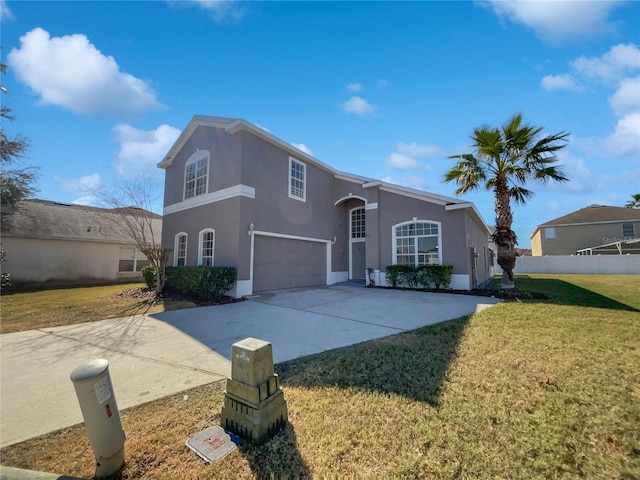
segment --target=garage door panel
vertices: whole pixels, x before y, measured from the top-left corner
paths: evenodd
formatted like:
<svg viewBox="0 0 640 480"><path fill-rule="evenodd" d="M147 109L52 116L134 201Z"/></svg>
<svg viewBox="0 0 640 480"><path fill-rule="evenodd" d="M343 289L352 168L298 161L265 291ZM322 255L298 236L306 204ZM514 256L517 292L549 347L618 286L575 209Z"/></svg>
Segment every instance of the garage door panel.
<svg viewBox="0 0 640 480"><path fill-rule="evenodd" d="M254 248L254 266L253 289L255 291L313 286L326 284L326 243L296 240L274 237L256 236Z"/></svg>

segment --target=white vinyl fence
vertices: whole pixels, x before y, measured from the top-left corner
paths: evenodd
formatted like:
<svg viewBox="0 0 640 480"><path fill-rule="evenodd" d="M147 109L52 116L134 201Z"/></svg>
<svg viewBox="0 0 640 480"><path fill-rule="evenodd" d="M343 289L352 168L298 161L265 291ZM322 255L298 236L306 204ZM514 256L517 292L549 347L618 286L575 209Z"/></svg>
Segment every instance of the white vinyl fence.
<svg viewBox="0 0 640 480"><path fill-rule="evenodd" d="M640 274L640 255L626 254L628 255L562 255L540 256L530 256L518 257L514 271L515 274L539 273L592 274Z"/></svg>

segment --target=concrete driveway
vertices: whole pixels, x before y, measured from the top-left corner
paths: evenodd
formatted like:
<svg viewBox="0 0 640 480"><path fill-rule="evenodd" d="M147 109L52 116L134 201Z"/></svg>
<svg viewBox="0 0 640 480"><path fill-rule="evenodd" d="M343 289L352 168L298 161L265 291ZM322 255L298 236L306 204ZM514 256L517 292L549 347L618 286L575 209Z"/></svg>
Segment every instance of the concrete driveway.
<svg viewBox="0 0 640 480"><path fill-rule="evenodd" d="M499 299L460 295L364 288L358 285L342 285L268 292L246 301L227 305L189 309L0 335L0 403L1 413L0 446L6 446L83 421L69 375L76 366L95 358L107 358L109 365L119 409L123 409L200 385L223 379L230 375L231 344L248 337L254 337L272 342L275 363L405 331L470 314L497 303Z"/></svg>

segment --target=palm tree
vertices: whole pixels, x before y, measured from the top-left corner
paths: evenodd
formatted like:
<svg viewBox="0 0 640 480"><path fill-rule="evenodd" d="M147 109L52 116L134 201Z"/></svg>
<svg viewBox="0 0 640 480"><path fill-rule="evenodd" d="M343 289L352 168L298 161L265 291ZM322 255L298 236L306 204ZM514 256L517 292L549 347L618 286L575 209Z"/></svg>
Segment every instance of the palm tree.
<svg viewBox="0 0 640 480"><path fill-rule="evenodd" d="M557 161L556 152L563 148L569 133L562 132L552 135L541 137L542 127L534 127L528 124L523 124L522 114L518 113L510 119L499 129L486 125L474 129L471 136L474 152L451 156L459 161L443 176L446 182L454 181L458 186L454 194L459 195L482 187L495 193L495 231L491 238L498 247L497 262L503 268L502 289L515 289L513 274L516 258L514 249L517 242L516 234L511 229L513 219L510 200L523 205L534 193L524 187L527 181L546 183L550 180L561 182L568 180L559 166L554 165Z"/></svg>
<svg viewBox="0 0 640 480"><path fill-rule="evenodd" d="M629 200L625 205L626 208L640 208L640 194L632 194L632 200Z"/></svg>

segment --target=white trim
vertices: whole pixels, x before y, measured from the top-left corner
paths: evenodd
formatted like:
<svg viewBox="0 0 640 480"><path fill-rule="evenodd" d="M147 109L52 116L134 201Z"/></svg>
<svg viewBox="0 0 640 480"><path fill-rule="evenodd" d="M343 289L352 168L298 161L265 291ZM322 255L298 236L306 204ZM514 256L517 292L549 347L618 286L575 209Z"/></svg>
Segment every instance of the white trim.
<svg viewBox="0 0 640 480"><path fill-rule="evenodd" d="M353 208L348 211L349 227L348 231L349 245L348 259L349 263L349 269L348 271L349 275L348 279L353 279L353 267L352 263L353 259L353 243L365 243L365 249L366 247L366 208L363 206L358 206ZM352 215L355 210L363 210L365 231L365 237L353 238L353 219ZM366 258L365 260L365 277L366 275Z"/></svg>
<svg viewBox="0 0 640 480"><path fill-rule="evenodd" d="M186 261L187 257L188 245L188 234L185 232L178 232L174 237L174 259L173 266L177 266L178 260L178 251L179 253L178 244L178 237L183 236L187 237L186 238L185 243L185 255L184 257L185 261L185 265L187 264Z"/></svg>
<svg viewBox="0 0 640 480"><path fill-rule="evenodd" d="M356 195L350 194L348 195L343 197L338 200L334 203L334 206L336 206L343 202L348 200L355 199L363 201L366 207L367 203L367 198Z"/></svg>
<svg viewBox="0 0 640 480"><path fill-rule="evenodd" d="M451 282L449 288L453 290L470 290L471 280L469 274L452 274L451 278Z"/></svg>
<svg viewBox="0 0 640 480"><path fill-rule="evenodd" d="M371 210L378 209L378 202L373 202L375 203L366 204L365 207L366 210Z"/></svg>
<svg viewBox="0 0 640 480"><path fill-rule="evenodd" d="M290 156L289 159L288 186L288 197L299 201L306 202L307 180L307 165L303 162L295 158ZM294 162L302 166L302 172L303 176L302 183L302 196L296 195L292 193L292 180L294 179L292 175L292 168Z"/></svg>
<svg viewBox="0 0 640 480"><path fill-rule="evenodd" d="M254 268L255 245L255 241L254 239L256 235L304 241L326 244L326 271L325 282L329 285L332 279L331 270L331 252L333 241L329 240L285 234L281 234L273 232L261 231L254 230L249 232L251 236L250 267L250 272L251 292L253 292Z"/></svg>
<svg viewBox="0 0 640 480"><path fill-rule="evenodd" d="M174 213L205 205L237 197L244 197L252 199L255 199L255 188L240 184L237 185L220 190L188 199L176 204L171 205L164 207L163 214L165 215Z"/></svg>
<svg viewBox="0 0 640 480"><path fill-rule="evenodd" d="M237 298L241 298L248 295L252 294L252 280L237 280L233 288L230 292L230 296Z"/></svg>
<svg viewBox="0 0 640 480"><path fill-rule="evenodd" d="M203 260L202 250L203 248L203 235L210 232L213 233L213 241L211 261L211 266L215 265L214 261L215 257L215 241L216 243L215 234L215 229L211 228L205 228L199 232L198 239L199 237L198 252L198 260L197 265L201 267Z"/></svg>
<svg viewBox="0 0 640 480"><path fill-rule="evenodd" d="M328 283L330 285L337 283L345 282L348 281L349 277L349 272L345 271L340 271L336 272L330 272Z"/></svg>
<svg viewBox="0 0 640 480"><path fill-rule="evenodd" d="M441 265L443 264L443 256L442 249L443 251L442 240L442 223L438 221L432 220L426 220L418 219L414 217L414 219L396 224L392 226L392 264L395 265L397 264L396 242L396 228L402 226L415 223L427 223L434 224L438 225L438 264ZM417 248L416 244L416 250L415 255L418 256Z"/></svg>
<svg viewBox="0 0 640 480"><path fill-rule="evenodd" d="M185 163L184 169L183 186L183 201L187 200L186 195L186 188L187 180L186 175L187 169L190 165L197 164L201 160L206 159L206 172L205 193L198 195L196 192L197 188L195 182L194 185L194 195L188 199L199 197L202 195L206 195L208 192L210 172L210 150L198 150L193 153ZM198 179L194 177L194 182Z"/></svg>

